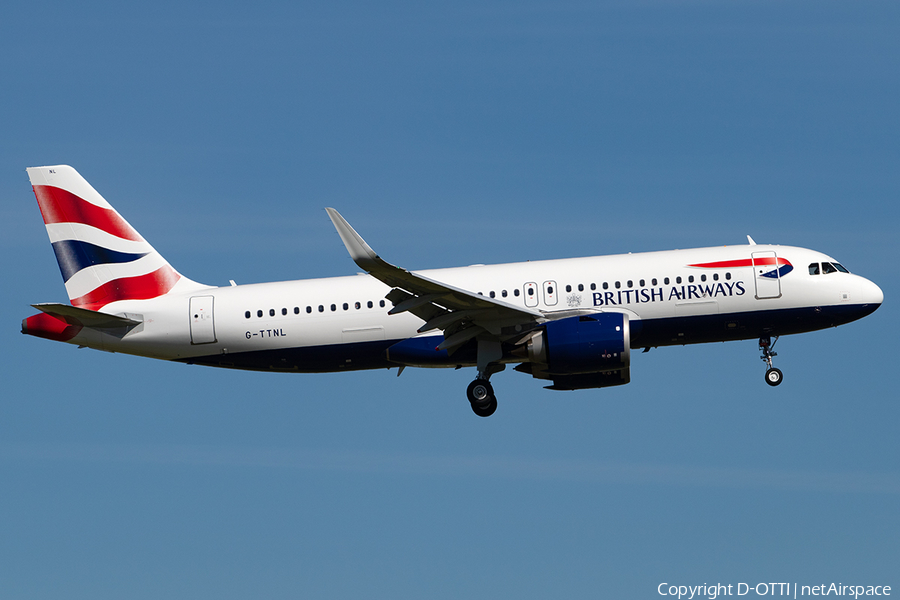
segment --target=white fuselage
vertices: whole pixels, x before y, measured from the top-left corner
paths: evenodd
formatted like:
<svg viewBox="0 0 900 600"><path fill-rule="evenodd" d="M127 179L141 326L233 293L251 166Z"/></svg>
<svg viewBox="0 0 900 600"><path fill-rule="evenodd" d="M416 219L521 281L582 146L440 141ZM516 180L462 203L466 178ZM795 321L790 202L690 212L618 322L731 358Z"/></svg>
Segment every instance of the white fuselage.
<svg viewBox="0 0 900 600"><path fill-rule="evenodd" d="M835 261L820 252L788 246L745 245L417 271L430 279L544 313L549 320L561 311L627 312L633 329L630 345L634 348L738 339L814 330L855 320L877 308L883 298L879 288L865 278L845 272L810 275L808 265ZM103 313L137 315L142 324L122 337L85 329L69 342L109 351L236 368L314 372L397 366L386 358L386 350L395 342L418 336L433 336L437 343L444 338L440 331L417 333L424 321L408 312L389 316L392 304L384 299L391 288L368 274L351 276L210 288L186 294L173 293L149 300L126 300L105 305ZM738 262L768 251L791 262L792 271L777 277L761 277L752 266L699 267L690 265ZM446 363L427 366L473 364L462 354Z"/></svg>

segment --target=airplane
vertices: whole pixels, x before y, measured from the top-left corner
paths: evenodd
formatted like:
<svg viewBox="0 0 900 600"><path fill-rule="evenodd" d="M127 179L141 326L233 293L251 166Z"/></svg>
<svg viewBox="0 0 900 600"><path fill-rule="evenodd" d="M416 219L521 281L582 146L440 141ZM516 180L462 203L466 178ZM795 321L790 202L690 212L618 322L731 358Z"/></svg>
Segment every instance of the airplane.
<svg viewBox="0 0 900 600"><path fill-rule="evenodd" d="M489 378L508 366L547 382L550 390L577 390L624 385L630 381L631 351L664 346L757 339L768 385L780 385L784 374L772 365L778 336L819 330L855 321L875 311L884 300L881 288L822 253L798 247L756 244L749 235L743 245L411 271L384 261L334 208L325 209L354 262L364 273L338 277L217 287L198 283L180 274L71 166L28 167L27 171L71 302L32 304L40 312L23 320L21 333L91 348L184 363L245 370L306 373L413 367L450 368L475 367L477 374L465 392L475 415L492 416L498 403Z"/></svg>

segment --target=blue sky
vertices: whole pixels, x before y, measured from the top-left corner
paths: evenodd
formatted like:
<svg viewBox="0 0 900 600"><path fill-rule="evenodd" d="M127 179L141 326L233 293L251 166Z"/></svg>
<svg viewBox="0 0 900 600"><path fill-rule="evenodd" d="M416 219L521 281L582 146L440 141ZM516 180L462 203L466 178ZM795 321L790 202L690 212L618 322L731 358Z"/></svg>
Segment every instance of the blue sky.
<svg viewBox="0 0 900 600"><path fill-rule="evenodd" d="M5 252L0 339L0 596L7 598L538 598L657 597L657 585L778 581L900 586L900 478L896 368L900 129L900 8L888 2L648 2L594 3L152 3L51 3L0 7L0 244ZM628 387L567 393L544 391L540 382L509 370L493 377L501 408L489 419L474 418L463 396L471 371L417 370L311 375L240 373L101 353L19 335L19 323L34 302L65 301L65 292L24 168L59 163L74 165L182 274L217 285L356 273L322 207L336 206L384 258L412 269L739 243L746 239L820 249L883 287L886 304L871 317L837 329L780 339L776 364L786 372L783 386L768 388L754 341L656 350L635 356Z"/></svg>

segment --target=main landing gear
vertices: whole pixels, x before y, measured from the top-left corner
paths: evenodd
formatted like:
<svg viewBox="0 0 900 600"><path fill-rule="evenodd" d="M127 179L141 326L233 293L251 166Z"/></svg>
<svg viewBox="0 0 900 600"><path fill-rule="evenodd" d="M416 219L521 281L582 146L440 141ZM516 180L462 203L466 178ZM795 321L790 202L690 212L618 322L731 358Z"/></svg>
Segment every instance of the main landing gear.
<svg viewBox="0 0 900 600"><path fill-rule="evenodd" d="M765 374L766 383L771 386L777 386L782 382L783 378L782 371L772 366L772 358L778 355L773 350L775 344L777 341L778 335L773 342L770 337L764 336L759 339L759 347L762 353L761 359L767 363L768 368Z"/></svg>
<svg viewBox="0 0 900 600"><path fill-rule="evenodd" d="M502 349L499 341L495 339L479 337L477 343L477 375L475 380L470 383L467 389L467 397L475 414L481 417L489 417L497 410L497 400L489 380L492 374L505 370L505 364L498 363L502 356Z"/></svg>
<svg viewBox="0 0 900 600"><path fill-rule="evenodd" d="M467 389L467 396L472 408L473 412L480 417L487 417L492 415L497 409L497 401L492 387L488 380L483 378L478 378L471 382Z"/></svg>

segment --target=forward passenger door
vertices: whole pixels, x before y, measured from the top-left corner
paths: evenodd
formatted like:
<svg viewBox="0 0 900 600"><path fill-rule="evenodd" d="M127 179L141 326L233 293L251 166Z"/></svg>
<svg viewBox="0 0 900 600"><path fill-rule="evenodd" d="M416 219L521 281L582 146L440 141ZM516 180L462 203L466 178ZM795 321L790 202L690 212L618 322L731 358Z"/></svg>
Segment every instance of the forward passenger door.
<svg viewBox="0 0 900 600"><path fill-rule="evenodd" d="M756 299L762 299L779 298L781 295L780 280L780 270L778 264L777 256L775 251L762 251L751 253L753 265L756 294Z"/></svg>

